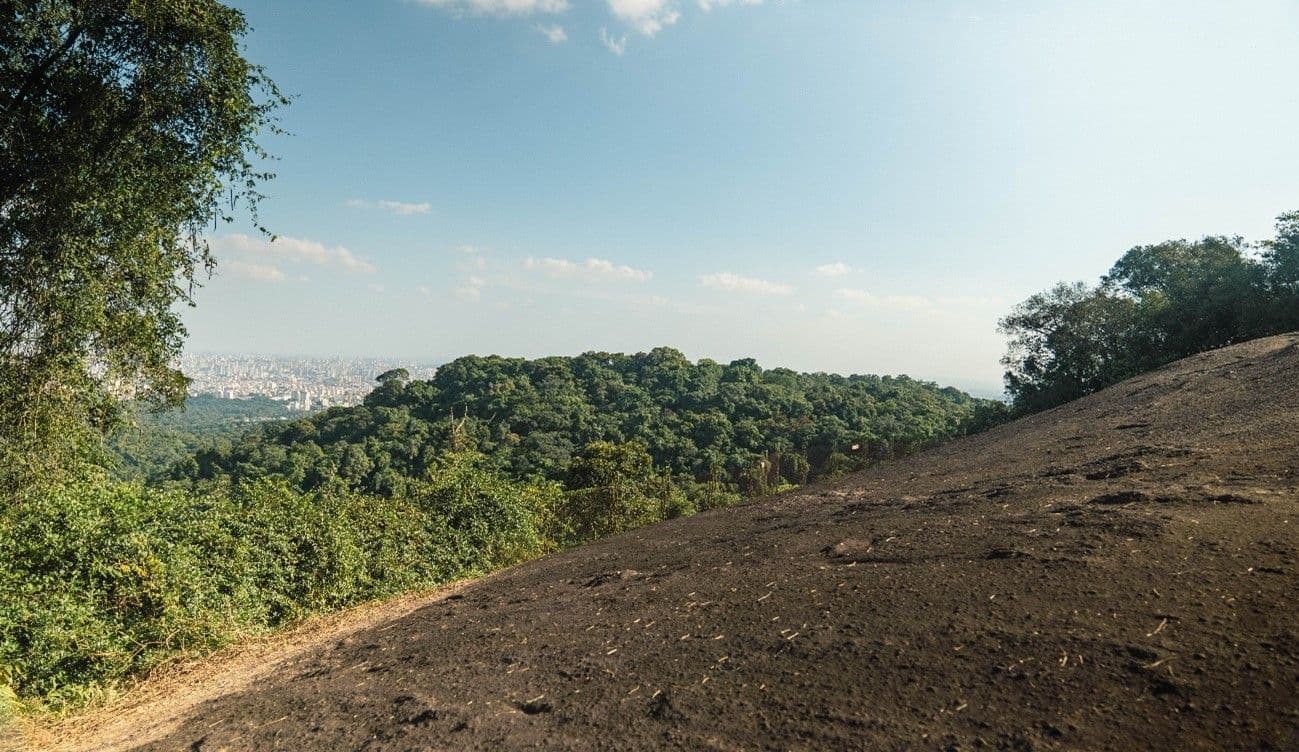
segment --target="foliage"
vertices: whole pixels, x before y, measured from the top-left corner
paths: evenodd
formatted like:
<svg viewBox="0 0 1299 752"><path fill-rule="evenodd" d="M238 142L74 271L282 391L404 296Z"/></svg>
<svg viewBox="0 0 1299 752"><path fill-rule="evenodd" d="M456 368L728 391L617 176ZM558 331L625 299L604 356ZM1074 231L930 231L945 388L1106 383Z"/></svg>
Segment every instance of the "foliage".
<svg viewBox="0 0 1299 752"><path fill-rule="evenodd" d="M1299 327L1299 212L1278 218L1276 239L1259 244L1260 255L1251 254L1253 248L1235 237L1207 237L1197 241L1177 240L1129 249L1095 287L1081 283L1059 285L1029 298L1001 322L1002 331L1010 336L1010 347L1004 359L1007 389L1018 413L1040 410L1080 397L1123 379L1195 353Z"/></svg>
<svg viewBox="0 0 1299 752"><path fill-rule="evenodd" d="M1283 331L1299 330L1299 212L1292 212L1283 215L1277 219L1275 238L1262 243L1262 262L1270 307L1267 314L1274 328Z"/></svg>
<svg viewBox="0 0 1299 752"><path fill-rule="evenodd" d="M1135 346L1137 306L1134 300L1116 295L1105 289L1093 289L1081 283L1058 285L1049 291L1032 296L1001 322L1001 329L1012 336L1008 353L1002 362L1007 365L1006 386L1017 408L1031 410L1047 407L1093 391L1133 373L1138 366L1133 360L1142 356Z"/></svg>
<svg viewBox="0 0 1299 752"><path fill-rule="evenodd" d="M405 499L368 498L334 488L303 495L279 481L262 480L197 496L184 491L149 489L88 475L75 480L28 487L0 508L0 635L0 692L7 683L22 697L56 706L80 700L89 687L115 684L181 654L205 651L242 635L271 629L309 615L402 591L474 575L514 563L545 550L538 527L558 491L552 487L513 483L482 467L481 457L442 457L428 479L415 484Z"/></svg>
<svg viewBox="0 0 1299 752"><path fill-rule="evenodd" d="M181 401L187 380L171 365L185 335L176 303L187 303L201 272L215 264L202 235L215 222L231 219L236 209L256 209L258 183L270 176L252 164L265 156L254 138L273 125L273 109L284 102L269 79L241 56L240 40L247 30L243 14L212 0L139 1L18 0L0 4L0 318L0 454L50 462L37 475L62 462L50 452L56 447L75 458L96 429L112 421L118 394L131 391L162 405Z"/></svg>
<svg viewBox="0 0 1299 752"><path fill-rule="evenodd" d="M673 484L670 478L654 472L651 458L643 443L621 443L601 442L590 443L575 457L571 467L569 485L573 490L565 495L560 518L566 525L552 533L559 544L568 545L601 538L654 522L693 514L696 510L683 491Z"/></svg>
<svg viewBox="0 0 1299 752"><path fill-rule="evenodd" d="M748 358L723 365L706 359L692 364L677 350L662 348L634 355L593 352L579 356L527 359L467 356L442 366L431 381L408 381L402 374L388 374L360 407L331 409L296 422L265 425L232 446L211 445L169 471L168 478L188 483L278 477L307 490L338 482L351 489L398 497L423 473L433 456L449 449L473 448L511 478L539 477L564 483L567 489L613 488L594 466L613 460L614 447L636 445L636 466L623 465L620 471L636 482L667 476L684 493L736 492L755 497L782 486L803 484L824 474L830 458L853 469L889 455L909 452L960 433L981 402L957 390L901 377L801 374L785 369L764 370ZM698 507L714 503L693 499Z"/></svg>
<svg viewBox="0 0 1299 752"><path fill-rule="evenodd" d="M364 405L286 421L277 404L197 398L185 414L137 413L138 427L112 434L110 444L125 461L124 473L201 439L206 446L172 466L170 488L111 481L85 458L73 472L17 487L0 505L0 587L0 693L15 690L22 701L56 707L81 703L89 692L134 678L179 655L201 653L238 637L362 601L482 572L650 523L735 504L741 495L759 495L848 471L890 453L908 451L957 433L983 404L959 392L904 378L844 377L761 369L752 361L691 363L671 349L631 356L600 353L535 361L469 357L448 364L433 381L413 381L399 369L384 374ZM253 433L232 441L230 431L251 425Z"/></svg>

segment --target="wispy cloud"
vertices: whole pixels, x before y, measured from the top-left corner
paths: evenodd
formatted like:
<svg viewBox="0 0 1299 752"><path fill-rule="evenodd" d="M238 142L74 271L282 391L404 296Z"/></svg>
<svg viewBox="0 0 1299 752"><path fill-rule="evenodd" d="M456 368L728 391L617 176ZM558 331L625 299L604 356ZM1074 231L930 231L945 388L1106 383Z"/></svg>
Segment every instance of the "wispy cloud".
<svg viewBox="0 0 1299 752"><path fill-rule="evenodd" d="M573 9L570 0L406 0L417 5L442 10L456 17L487 16L502 18L524 18L563 14ZM691 0L602 0L610 15L619 23L646 37L653 37L667 27L677 24L683 17L681 6ZM603 26L599 33L600 42L613 54L621 56L626 52L629 34L614 34ZM703 12L734 6L753 6L763 4L763 0L694 0L694 4ZM543 23L533 27L555 45L564 44L568 39L568 30L561 24Z"/></svg>
<svg viewBox="0 0 1299 752"><path fill-rule="evenodd" d="M624 265L619 265L604 259L590 258L582 262L559 258L535 258L529 257L523 263L524 269L540 271L554 277L579 277L589 279L647 281L652 277L652 272Z"/></svg>
<svg viewBox="0 0 1299 752"><path fill-rule="evenodd" d="M847 275L856 270L854 268L842 262L835 262L817 266L813 271L815 275L823 277L839 277Z"/></svg>
<svg viewBox="0 0 1299 752"><path fill-rule="evenodd" d="M965 295L949 295L929 296L898 294L877 294L863 289L841 288L833 292L833 298L850 306L897 310L919 311L936 314L959 315L982 315L988 311L1000 311L1010 304L1010 300L997 296Z"/></svg>
<svg viewBox="0 0 1299 752"><path fill-rule="evenodd" d="M536 28L542 35L546 37L551 44L557 45L566 42L568 38L565 28L559 24L544 25L539 23Z"/></svg>
<svg viewBox="0 0 1299 752"><path fill-rule="evenodd" d="M622 22L632 27L645 36L652 37L665 27L675 24L680 18L680 14L672 0L607 0L610 12Z"/></svg>
<svg viewBox="0 0 1299 752"><path fill-rule="evenodd" d="M785 296L793 293L793 289L790 285L761 279L741 276L730 272L725 272L701 276L698 281L705 287L730 292L739 292L756 294Z"/></svg>
<svg viewBox="0 0 1299 752"><path fill-rule="evenodd" d="M375 266L343 246L330 247L314 240L284 236L274 239L255 237L244 234L231 234L211 239L211 245L218 258L229 257L245 265L241 270L246 273L250 264L267 266L269 260L284 263L304 263L335 268L348 273L370 274L376 271Z"/></svg>
<svg viewBox="0 0 1299 752"><path fill-rule="evenodd" d="M407 216L427 214L431 211L431 204L427 202L420 202L416 203L387 200L370 201L357 198L347 200L346 205L351 208L364 209L375 209L388 212L400 216Z"/></svg>
<svg viewBox="0 0 1299 752"><path fill-rule="evenodd" d="M236 276L263 281L281 281L287 278L285 274L281 269L273 265L234 259L221 264L222 269Z"/></svg>
<svg viewBox="0 0 1299 752"><path fill-rule="evenodd" d="M679 22L683 16L677 0L606 0L610 13L619 21L647 37L653 37L665 28ZM730 6L753 6L762 4L764 0L696 0L697 6L705 12ZM615 38L602 29L601 40L613 53L621 55L625 50L626 36Z"/></svg>
<svg viewBox="0 0 1299 752"><path fill-rule="evenodd" d="M608 32L607 28L602 27L600 30L600 39L602 43L609 51L618 56L622 56L626 51L628 36L624 34L615 37Z"/></svg>
<svg viewBox="0 0 1299 752"><path fill-rule="evenodd" d="M487 259L480 255L470 255L465 257L456 264L457 268L462 271L481 271L486 269L488 265Z"/></svg>
<svg viewBox="0 0 1299 752"><path fill-rule="evenodd" d="M556 14L566 12L570 7L568 0L413 0L418 5L448 10L453 13L464 15L525 16L537 14Z"/></svg>

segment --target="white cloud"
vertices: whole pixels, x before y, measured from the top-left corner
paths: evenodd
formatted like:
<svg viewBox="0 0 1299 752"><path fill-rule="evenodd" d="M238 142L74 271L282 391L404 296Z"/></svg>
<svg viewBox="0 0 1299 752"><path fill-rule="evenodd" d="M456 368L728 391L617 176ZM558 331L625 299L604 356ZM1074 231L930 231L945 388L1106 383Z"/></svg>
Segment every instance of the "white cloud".
<svg viewBox="0 0 1299 752"><path fill-rule="evenodd" d="M572 8L570 0L407 0L421 6L443 10L454 16L484 16L524 18L565 13ZM653 37L665 28L679 22L683 16L679 5L690 0L604 0L611 15L620 23L647 37ZM704 12L732 6L753 6L763 4L763 0L695 0L695 4ZM600 39L604 46L617 55L624 55L627 43L627 35L614 35L604 28L600 29ZM560 24L538 24L535 28L553 44L562 44L568 40L567 30Z"/></svg>
<svg viewBox="0 0 1299 752"><path fill-rule="evenodd" d="M561 44L567 41L567 34L563 26L558 24L548 25L538 24L536 28L540 33L548 39L551 44Z"/></svg>
<svg viewBox="0 0 1299 752"><path fill-rule="evenodd" d="M342 246L329 247L316 241L286 236L271 239L240 234L233 234L210 239L211 246L218 256L234 256L245 264L259 263L264 265L266 259L277 259L286 263L304 263L337 268L349 273L371 274L376 271L375 266ZM252 256L259 261L251 261Z"/></svg>
<svg viewBox="0 0 1299 752"><path fill-rule="evenodd" d="M371 283L366 286L372 292L378 294L382 294L385 290L384 286L376 283Z"/></svg>
<svg viewBox="0 0 1299 752"><path fill-rule="evenodd" d="M739 292L769 295L791 295L794 289L789 285L756 278L745 277L728 272L700 276L699 281L705 287L731 292Z"/></svg>
<svg viewBox="0 0 1299 752"><path fill-rule="evenodd" d="M850 266L842 262L835 262L817 266L812 272L818 276L827 277L840 277L851 273L855 270Z"/></svg>
<svg viewBox="0 0 1299 752"><path fill-rule="evenodd" d="M287 277L277 266L234 259L221 264L221 268L236 276L263 281L281 281Z"/></svg>
<svg viewBox="0 0 1299 752"><path fill-rule="evenodd" d="M420 295L424 297L432 297L432 292L430 288L424 285L416 286L416 292Z"/></svg>
<svg viewBox="0 0 1299 752"><path fill-rule="evenodd" d="M681 16L672 0L607 0L609 8L613 15L626 24L633 27L643 35L652 37L665 27L675 24Z"/></svg>
<svg viewBox="0 0 1299 752"><path fill-rule="evenodd" d="M959 315L972 315L976 312L969 309L1000 309L1010 304L1009 300L995 296L961 295L932 297L900 294L878 295L862 289L841 288L833 291L833 298L854 305L891 309L920 310L936 313L956 314L958 309L966 309Z"/></svg>
<svg viewBox="0 0 1299 752"><path fill-rule="evenodd" d="M431 204L427 202L421 202L415 203L390 200L369 201L357 198L347 200L346 205L351 208L364 209L376 209L384 211L400 216L407 216L427 214L431 211Z"/></svg>
<svg viewBox="0 0 1299 752"><path fill-rule="evenodd" d="M600 31L600 38L602 43L609 51L618 56L622 56L625 52L628 38L626 34L621 35L616 38L609 34L608 29L602 27Z"/></svg>
<svg viewBox="0 0 1299 752"><path fill-rule="evenodd" d="M652 276L652 272L614 263L604 259L590 258L583 262L579 262L558 258L535 258L529 257L523 263L524 269L540 271L554 277L581 277L586 279L642 281L648 281Z"/></svg>
<svg viewBox="0 0 1299 752"><path fill-rule="evenodd" d="M387 200L381 200L377 202L378 208L403 216L408 216L418 214L426 214L430 212L432 206L427 202L411 203Z"/></svg>
<svg viewBox="0 0 1299 752"><path fill-rule="evenodd" d="M418 4L423 6L444 9L456 14L503 16L527 16L537 14L556 14L566 12L570 7L568 0L413 0Z"/></svg>

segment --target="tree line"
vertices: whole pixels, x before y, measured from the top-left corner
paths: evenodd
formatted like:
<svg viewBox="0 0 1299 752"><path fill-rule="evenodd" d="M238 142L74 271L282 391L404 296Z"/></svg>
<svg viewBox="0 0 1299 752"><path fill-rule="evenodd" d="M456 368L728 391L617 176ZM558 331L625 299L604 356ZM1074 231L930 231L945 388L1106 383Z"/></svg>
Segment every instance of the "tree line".
<svg viewBox="0 0 1299 752"><path fill-rule="evenodd" d="M1004 362L1006 387L1017 414L1035 412L1075 399L1127 378L1194 354L1243 341L1299 329L1299 211L1278 217L1274 238L1251 244L1239 237L1211 236L1194 241L1176 240L1130 248L1096 284L1061 283L1022 302L999 325L1010 341Z"/></svg>

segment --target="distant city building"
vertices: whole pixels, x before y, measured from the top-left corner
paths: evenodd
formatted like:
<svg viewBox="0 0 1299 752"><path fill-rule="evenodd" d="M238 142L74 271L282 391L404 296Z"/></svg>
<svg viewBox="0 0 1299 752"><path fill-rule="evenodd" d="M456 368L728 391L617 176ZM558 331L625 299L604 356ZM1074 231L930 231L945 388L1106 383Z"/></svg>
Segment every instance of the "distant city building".
<svg viewBox="0 0 1299 752"><path fill-rule="evenodd" d="M375 376L394 368L406 368L412 379L429 379L437 369L431 365L419 365L391 359L281 357L277 356L187 354L180 358L180 368L191 380L190 395L214 395L229 399L244 399L261 396L283 402L289 409L303 412L335 406L357 405L376 387Z"/></svg>

